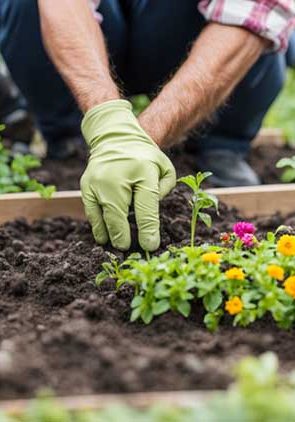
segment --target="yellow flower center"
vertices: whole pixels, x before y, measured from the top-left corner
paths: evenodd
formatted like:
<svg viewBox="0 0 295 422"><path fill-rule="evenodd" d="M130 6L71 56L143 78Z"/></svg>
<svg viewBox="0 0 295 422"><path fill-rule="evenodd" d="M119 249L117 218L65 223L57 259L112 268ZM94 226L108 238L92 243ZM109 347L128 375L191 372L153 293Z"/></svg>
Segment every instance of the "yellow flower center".
<svg viewBox="0 0 295 422"><path fill-rule="evenodd" d="M225 275L228 279L233 280L239 280L241 281L245 279L245 274L243 270L240 268L235 267L231 268L225 272Z"/></svg>
<svg viewBox="0 0 295 422"><path fill-rule="evenodd" d="M293 235L284 235L282 236L281 236L277 244L277 249L282 255L287 256L295 256L295 236Z"/></svg>
<svg viewBox="0 0 295 422"><path fill-rule="evenodd" d="M235 315L239 313L243 310L243 303L241 299L238 297L236 296L226 302L225 306L225 310L231 315Z"/></svg>
<svg viewBox="0 0 295 422"><path fill-rule="evenodd" d="M284 283L285 292L289 295L295 299L295 276L291 276L287 278Z"/></svg>
<svg viewBox="0 0 295 422"><path fill-rule="evenodd" d="M277 280L282 281L284 278L284 269L281 267L277 265L269 265L267 268L267 272L269 276L276 279Z"/></svg>
<svg viewBox="0 0 295 422"><path fill-rule="evenodd" d="M215 252L209 252L202 255L201 258L203 262L215 264L219 264L221 260L221 255Z"/></svg>

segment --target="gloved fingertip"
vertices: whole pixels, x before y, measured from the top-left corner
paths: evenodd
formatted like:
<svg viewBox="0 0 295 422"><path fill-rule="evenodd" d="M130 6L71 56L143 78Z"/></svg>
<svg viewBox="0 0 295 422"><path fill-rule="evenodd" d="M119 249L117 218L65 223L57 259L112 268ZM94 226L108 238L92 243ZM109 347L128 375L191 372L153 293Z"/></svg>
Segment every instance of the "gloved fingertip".
<svg viewBox="0 0 295 422"><path fill-rule="evenodd" d="M115 249L117 249L121 251L127 251L129 250L131 245L131 241L111 241L112 245Z"/></svg>
<svg viewBox="0 0 295 422"><path fill-rule="evenodd" d="M108 236L107 233L100 233L102 232L97 233L94 229L93 231L93 235L96 242L98 244L103 246L103 245L107 244L108 240Z"/></svg>
<svg viewBox="0 0 295 422"><path fill-rule="evenodd" d="M153 252L157 250L160 246L160 236L158 232L157 233L145 235L139 235L139 242L141 247L144 251Z"/></svg>

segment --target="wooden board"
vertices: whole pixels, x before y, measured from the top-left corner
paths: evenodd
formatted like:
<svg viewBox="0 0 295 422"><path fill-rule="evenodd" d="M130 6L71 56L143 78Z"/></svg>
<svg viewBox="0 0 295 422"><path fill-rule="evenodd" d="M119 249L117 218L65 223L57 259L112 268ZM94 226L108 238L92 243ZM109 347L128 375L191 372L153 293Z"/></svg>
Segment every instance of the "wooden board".
<svg viewBox="0 0 295 422"><path fill-rule="evenodd" d="M100 395L84 396L57 398L57 402L65 408L70 411L101 410L113 405L122 404L128 405L134 408L141 409L150 407L156 404L160 404L165 406L188 407L193 407L200 403L208 400L218 392L216 391L180 391L178 392L161 392L145 393ZM13 401L0 401L0 410L11 416L20 416L33 402L33 400L15 400Z"/></svg>
<svg viewBox="0 0 295 422"><path fill-rule="evenodd" d="M0 195L0 224L22 217L30 221L41 218L64 216L68 216L78 219L84 219L85 217L80 191L66 191L56 193L51 200L43 200L38 194L32 193L10 194ZM295 184L266 185L254 187L219 188L207 190L214 194L222 201L228 205L238 208L241 213L246 217L269 215L279 212L285 215L295 210Z"/></svg>
<svg viewBox="0 0 295 422"><path fill-rule="evenodd" d="M241 187L237 188L211 189L209 191L217 196L220 200L228 205L236 208L246 217L272 215L279 211L283 215L287 215L287 214L295 211L295 184L280 184L278 185L265 185L254 187Z"/></svg>
<svg viewBox="0 0 295 422"><path fill-rule="evenodd" d="M67 216L78 219L85 219L83 205L81 200L80 191L66 191L64 192L59 192L55 193L52 199L48 200L42 199L39 194L33 193L28 193L8 194L0 195L0 224L22 217L26 218L30 222L40 218L63 216Z"/></svg>

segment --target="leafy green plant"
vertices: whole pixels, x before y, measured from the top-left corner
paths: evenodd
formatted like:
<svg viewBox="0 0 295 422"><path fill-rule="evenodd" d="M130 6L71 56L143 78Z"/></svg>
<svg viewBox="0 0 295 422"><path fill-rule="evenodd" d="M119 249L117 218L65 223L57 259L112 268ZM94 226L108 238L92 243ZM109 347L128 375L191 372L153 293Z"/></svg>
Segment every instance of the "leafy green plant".
<svg viewBox="0 0 295 422"><path fill-rule="evenodd" d="M295 154L293 157L289 158L283 158L277 162L276 167L279 168L284 168L284 172L282 173L281 180L285 183L290 183L294 181L295 181Z"/></svg>
<svg viewBox="0 0 295 422"><path fill-rule="evenodd" d="M249 223L239 222L234 227L234 232L226 235L227 239L218 245L204 244L198 247L187 246L179 248L174 247L158 256L153 257L147 261L138 254L132 254L123 264L115 260L104 265L104 271L97 276L97 284L108 278L117 279L117 288L129 283L134 289L134 295L131 305L131 321L141 320L148 325L157 316L169 311L177 312L187 318L192 312L192 303L197 303L205 309L204 323L210 331L216 330L222 317L227 314L233 318L233 325L247 326L269 313L279 327L287 329L295 325L295 270L294 266L295 248L295 235L283 234L277 239L280 234L268 233L265 239L259 241L254 237L255 227Z"/></svg>
<svg viewBox="0 0 295 422"><path fill-rule="evenodd" d="M210 177L213 174L209 172L203 172L205 173L198 172L196 176L191 175L184 177L180 178L178 181L190 187L193 192L193 194L189 202L192 208L191 233L191 246L194 246L197 220L201 220L207 227L211 227L212 223L211 216L202 210L214 207L218 213L218 201L216 197L201 189L201 185L206 178Z"/></svg>
<svg viewBox="0 0 295 422"><path fill-rule="evenodd" d="M44 199L49 199L56 190L55 186L45 186L37 181L37 180L30 177L29 171L41 167L41 162L37 157L30 155L25 155L17 154L13 156L9 150L5 148L0 138L0 194L9 193L15 193L27 191L31 191L38 192Z"/></svg>

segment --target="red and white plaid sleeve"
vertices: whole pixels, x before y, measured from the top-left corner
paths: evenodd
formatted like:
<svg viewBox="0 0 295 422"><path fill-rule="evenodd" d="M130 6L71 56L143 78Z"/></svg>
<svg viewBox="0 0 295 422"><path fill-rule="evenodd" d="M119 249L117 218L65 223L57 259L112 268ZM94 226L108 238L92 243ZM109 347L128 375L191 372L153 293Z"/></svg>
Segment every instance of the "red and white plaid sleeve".
<svg viewBox="0 0 295 422"><path fill-rule="evenodd" d="M244 27L261 36L272 41L274 51L283 51L287 48L289 37L295 26L295 0L201 0L199 4L199 10L208 21L214 21L224 24Z"/></svg>

